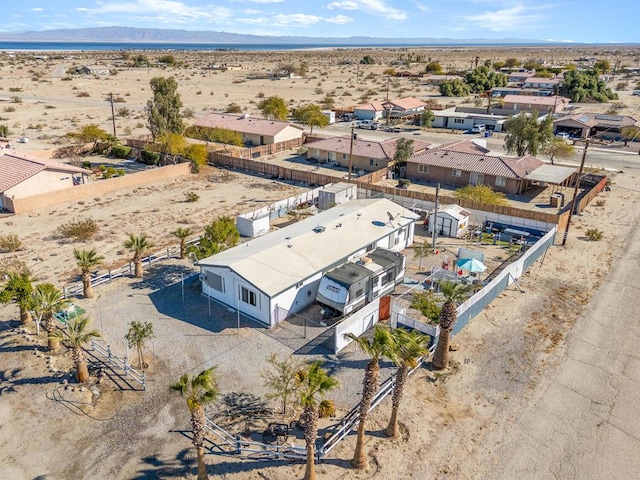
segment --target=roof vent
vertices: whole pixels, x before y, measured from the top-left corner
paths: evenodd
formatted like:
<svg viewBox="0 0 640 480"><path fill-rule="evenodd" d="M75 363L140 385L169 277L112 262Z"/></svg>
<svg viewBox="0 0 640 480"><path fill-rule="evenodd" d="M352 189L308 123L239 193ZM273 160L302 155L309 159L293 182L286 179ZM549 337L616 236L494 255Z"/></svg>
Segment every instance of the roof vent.
<svg viewBox="0 0 640 480"><path fill-rule="evenodd" d="M313 231L317 233L321 233L325 231L325 227L323 226L318 226L313 229Z"/></svg>

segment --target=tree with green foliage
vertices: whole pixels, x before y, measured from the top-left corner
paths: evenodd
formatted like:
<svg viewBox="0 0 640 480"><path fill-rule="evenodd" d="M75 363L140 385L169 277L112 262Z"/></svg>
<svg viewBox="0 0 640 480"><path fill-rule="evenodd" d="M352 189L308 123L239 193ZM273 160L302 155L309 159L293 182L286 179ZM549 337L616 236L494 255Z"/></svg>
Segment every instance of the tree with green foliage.
<svg viewBox="0 0 640 480"><path fill-rule="evenodd" d="M532 114L524 113L512 116L505 122L504 126L507 131L505 138L505 148L508 153L520 156L527 154L536 155L540 150L546 146L553 137L553 117L549 114L540 122L538 118L538 114L535 110Z"/></svg>
<svg viewBox="0 0 640 480"><path fill-rule="evenodd" d="M541 150L545 155L549 156L552 165L554 165L554 159L558 158L562 159L571 157L575 152L575 148L572 144L561 138L557 138L553 137Z"/></svg>
<svg viewBox="0 0 640 480"><path fill-rule="evenodd" d="M435 119L435 115L431 109L425 109L421 114L420 119L420 123L421 127L426 128L431 128L433 120Z"/></svg>
<svg viewBox="0 0 640 480"><path fill-rule="evenodd" d="M330 376L328 372L322 368L322 362L317 361L310 364L305 368L301 369L297 374L297 390L299 402L303 408L303 413L301 417L304 428L304 434L306 446L306 464L304 480L316 480L315 463L315 447L317 439L318 425L318 420L323 403L327 402L324 398L329 392L339 386L339 381L334 377Z"/></svg>
<svg viewBox="0 0 640 480"><path fill-rule="evenodd" d="M398 436L399 432L398 418L399 408L403 395L405 386L410 370L414 369L419 363L420 359L429 353L429 346L430 337L415 330L409 331L402 328L397 328L391 332L393 344L394 356L394 362L397 367L392 397L392 411L388 425L385 430L385 434L389 437L394 438Z"/></svg>
<svg viewBox="0 0 640 480"><path fill-rule="evenodd" d="M204 447L206 420L204 407L208 404L216 401L220 394L217 382L218 380L215 373L215 366L193 376L184 373L180 378L179 381L170 387L171 390L179 393L186 401L191 416L191 420L193 436L192 442L196 449L197 455L197 480L208 480L208 476L207 469L204 457Z"/></svg>
<svg viewBox="0 0 640 480"><path fill-rule="evenodd" d="M223 216L213 222L205 227L205 231L200 240L198 245L193 245L188 248L188 252L194 254L198 260L202 259L215 254L239 244L240 235L233 218L229 216Z"/></svg>
<svg viewBox="0 0 640 480"><path fill-rule="evenodd" d="M428 73L435 74L439 74L443 72L443 68L441 64L437 62L433 61L431 61L426 64L425 68L425 72Z"/></svg>
<svg viewBox="0 0 640 480"><path fill-rule="evenodd" d="M459 97L466 96L470 95L471 91L471 87L464 81L460 79L454 79L443 82L439 86L439 91L442 96L451 97Z"/></svg>
<svg viewBox="0 0 640 480"><path fill-rule="evenodd" d="M292 355L288 355L282 360L273 352L266 360L271 369L262 371L261 375L264 380L264 385L269 391L265 397L269 399L280 399L282 406L282 414L286 416L288 403L292 396L296 395L299 384L299 378L300 372L303 368L302 364Z"/></svg>
<svg viewBox="0 0 640 480"><path fill-rule="evenodd" d="M508 206L509 204L508 200L503 193L494 191L490 185L469 185L458 189L453 192L453 196L460 200L466 200L491 205L499 205Z"/></svg>
<svg viewBox="0 0 640 480"><path fill-rule="evenodd" d="M191 161L192 173L199 173L201 167L207 164L209 156L209 152L206 145L202 144L192 143L194 144L188 144L185 149L182 153L184 157Z"/></svg>
<svg viewBox="0 0 640 480"><path fill-rule="evenodd" d="M50 283L44 283L36 286L33 293L33 299L31 309L42 323L44 328L48 333L48 349L51 351L57 351L60 346L60 341L55 334L58 328L57 322L53 315L66 307L70 301L64 299L62 292Z"/></svg>
<svg viewBox="0 0 640 480"><path fill-rule="evenodd" d="M93 148L95 148L98 142L106 140L108 136L107 132L101 128L96 124L89 124L82 127L79 131L68 134L68 136L72 137L76 139L82 143L93 143Z"/></svg>
<svg viewBox="0 0 640 480"><path fill-rule="evenodd" d="M410 307L418 311L432 324L437 325L438 321L438 318L441 308L437 297L433 290L423 290L412 294Z"/></svg>
<svg viewBox="0 0 640 480"><path fill-rule="evenodd" d="M137 67L148 66L149 62L148 58L146 55L142 54L136 54L132 59L132 63L133 67Z"/></svg>
<svg viewBox="0 0 640 480"><path fill-rule="evenodd" d="M229 103L225 109L225 113L242 113L242 109L239 105L234 102L230 103Z"/></svg>
<svg viewBox="0 0 640 480"><path fill-rule="evenodd" d="M504 74L492 71L487 67L483 65L465 74L465 81L469 86L472 93L483 93L495 87L505 87L507 84L508 76Z"/></svg>
<svg viewBox="0 0 640 480"><path fill-rule="evenodd" d="M413 155L414 151L414 140L401 137L396 142L396 150L394 154L393 160L396 164L400 166L404 165L409 158Z"/></svg>
<svg viewBox="0 0 640 480"><path fill-rule="evenodd" d="M180 251L179 256L182 260L186 255L186 239L193 234L193 229L186 227L179 227L170 233L176 237L180 240Z"/></svg>
<svg viewBox="0 0 640 480"><path fill-rule="evenodd" d="M219 143L228 145L243 146L244 142L241 133L225 129L196 126L190 126L185 131L185 136L191 138L215 143Z"/></svg>
<svg viewBox="0 0 640 480"><path fill-rule="evenodd" d="M183 121L181 111L183 105L180 96L177 92L178 84L174 77L167 78L161 77L153 77L150 81L153 98L147 102L145 110L147 114L148 126L154 140L161 134L165 132L178 134L182 134L184 129Z"/></svg>
<svg viewBox="0 0 640 480"><path fill-rule="evenodd" d="M634 125L629 126L625 126L620 129L622 138L625 147L628 146L628 141L637 141L640 137L640 128Z"/></svg>
<svg viewBox="0 0 640 480"><path fill-rule="evenodd" d="M288 109L286 103L284 99L278 96L271 96L264 99L257 105L264 117L269 119L276 120L286 120L288 115Z"/></svg>
<svg viewBox="0 0 640 480"><path fill-rule="evenodd" d="M0 124L0 137L7 137L10 135L10 131L8 126L5 124Z"/></svg>
<svg viewBox="0 0 640 480"><path fill-rule="evenodd" d="M136 236L130 233L128 239L122 244L125 248L133 252L133 256L132 260L134 264L135 276L141 278L143 275L142 258L145 253L155 245L147 239L146 235Z"/></svg>
<svg viewBox="0 0 640 480"><path fill-rule="evenodd" d="M103 263L104 257L97 254L95 248L91 249L74 249L73 254L77 264L81 271L83 286L83 296L86 298L91 298L94 296L91 281L91 270Z"/></svg>
<svg viewBox="0 0 640 480"><path fill-rule="evenodd" d="M33 302L33 284L34 278L27 272L19 272L9 271L4 273L7 280L0 291L0 303L7 304L13 301L19 306L20 319L22 324L28 324L33 321L30 312Z"/></svg>
<svg viewBox="0 0 640 480"><path fill-rule="evenodd" d="M445 299L439 315L439 320L440 332L432 362L433 367L437 370L447 369L449 360L449 355L450 335L457 318L457 305L463 302L472 290L472 286L450 281L441 281L439 284L440 290Z"/></svg>
<svg viewBox="0 0 640 480"><path fill-rule="evenodd" d="M360 60L360 64L364 64L369 65L375 64L376 62L374 58L368 55L367 55Z"/></svg>
<svg viewBox="0 0 640 480"><path fill-rule="evenodd" d="M318 105L313 104L309 104L295 110L293 116L296 121L304 125L310 126L310 134L313 134L313 128L316 127L322 128L328 125L329 121L328 117L322 111Z"/></svg>
<svg viewBox="0 0 640 480"><path fill-rule="evenodd" d="M565 71L563 82L559 89L559 95L570 98L572 102L576 103L589 102L589 101L603 103L619 98L607 85L604 81L599 79L599 72L595 70L580 71L576 70Z"/></svg>
<svg viewBox="0 0 640 480"><path fill-rule="evenodd" d="M600 73L606 73L611 71L611 63L608 59L604 59L602 60L596 61L593 66L594 70Z"/></svg>
<svg viewBox="0 0 640 480"><path fill-rule="evenodd" d="M355 342L359 349L370 358L366 368L363 383L362 399L359 406L358 415L358 426L356 444L354 456L351 462L352 466L357 469L364 469L367 465L367 458L365 454L365 443L364 441L366 422L373 399L379 388L379 375L380 369L379 362L384 357L394 360L393 341L390 331L386 328L379 324L375 324L374 330L372 338L366 335L358 336L350 333L345 336Z"/></svg>
<svg viewBox="0 0 640 480"><path fill-rule="evenodd" d="M523 64L522 63L519 59L511 57L512 58L507 58L504 63L504 66L508 68L513 69L521 66Z"/></svg>
<svg viewBox="0 0 640 480"><path fill-rule="evenodd" d="M125 339L128 343L129 348L135 348L138 358L139 367L144 370L149 366L144 360L144 356L143 352L146 342L154 338L153 324L150 322L144 322L132 321L130 324L129 329L125 337Z"/></svg>
<svg viewBox="0 0 640 480"><path fill-rule="evenodd" d="M89 329L91 321L88 317L83 315L75 318L68 323L66 329L59 329L52 335L62 341L72 348L72 356L74 365L76 372L76 378L79 383L86 383L89 379L89 374L86 362L86 355L84 351L84 346L90 342L94 338L98 338L102 335L96 330Z"/></svg>
<svg viewBox="0 0 640 480"><path fill-rule="evenodd" d="M490 66L496 71L498 71L505 67L505 62L501 61L496 61Z"/></svg>

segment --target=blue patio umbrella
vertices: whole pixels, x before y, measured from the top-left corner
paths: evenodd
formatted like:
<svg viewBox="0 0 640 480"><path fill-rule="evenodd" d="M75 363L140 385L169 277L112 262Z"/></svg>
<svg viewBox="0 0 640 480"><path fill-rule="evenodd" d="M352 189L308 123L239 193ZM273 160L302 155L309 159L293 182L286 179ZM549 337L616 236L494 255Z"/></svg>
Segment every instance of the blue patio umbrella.
<svg viewBox="0 0 640 480"><path fill-rule="evenodd" d="M456 266L462 270L465 270L474 273L481 273L485 271L487 267L480 261L474 258L463 258L456 261Z"/></svg>

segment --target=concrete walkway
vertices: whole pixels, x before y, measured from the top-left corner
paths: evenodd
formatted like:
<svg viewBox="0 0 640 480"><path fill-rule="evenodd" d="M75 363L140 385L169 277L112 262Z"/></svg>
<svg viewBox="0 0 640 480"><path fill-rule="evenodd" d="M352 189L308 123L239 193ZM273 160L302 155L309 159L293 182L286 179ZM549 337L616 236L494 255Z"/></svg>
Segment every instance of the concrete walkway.
<svg viewBox="0 0 640 480"><path fill-rule="evenodd" d="M566 355L556 372L552 373L547 384L541 387L540 395L515 423L513 433L506 438L504 447L497 452L496 464L490 473L481 478L510 479L550 479L573 480L631 479L640 478L640 276L640 229L636 212L633 230L627 240L623 253L614 265L609 277L584 310L584 315L567 338Z"/></svg>

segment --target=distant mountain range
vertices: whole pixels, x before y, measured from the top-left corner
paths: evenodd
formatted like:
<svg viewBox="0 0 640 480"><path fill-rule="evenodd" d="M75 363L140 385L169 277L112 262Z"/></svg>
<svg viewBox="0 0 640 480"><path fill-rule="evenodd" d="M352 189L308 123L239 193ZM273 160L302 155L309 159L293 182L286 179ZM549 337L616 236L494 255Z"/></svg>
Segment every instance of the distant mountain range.
<svg viewBox="0 0 640 480"><path fill-rule="evenodd" d="M197 43L212 44L296 44L345 45L462 45L489 44L493 45L548 44L555 43L542 40L520 39L516 38L494 39L411 38L384 38L359 36L345 37L268 36L209 31L195 31L111 26L106 27L17 32L0 32L0 41L41 42L60 42L137 43L176 43L193 44Z"/></svg>

